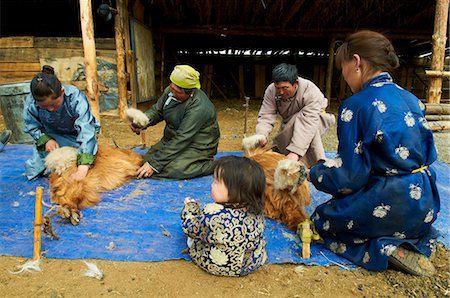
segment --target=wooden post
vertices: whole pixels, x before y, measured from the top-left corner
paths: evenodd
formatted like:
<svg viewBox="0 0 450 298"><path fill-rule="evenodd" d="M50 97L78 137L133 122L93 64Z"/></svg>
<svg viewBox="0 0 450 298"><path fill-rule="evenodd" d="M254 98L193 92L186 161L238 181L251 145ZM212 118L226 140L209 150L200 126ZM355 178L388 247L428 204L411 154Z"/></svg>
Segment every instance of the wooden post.
<svg viewBox="0 0 450 298"><path fill-rule="evenodd" d="M260 64L256 64L255 67L255 97L257 98L261 98L263 97L266 86L266 81L265 65Z"/></svg>
<svg viewBox="0 0 450 298"><path fill-rule="evenodd" d="M118 111L120 119L125 119L125 111L128 105L127 102L127 82L125 64L125 51L124 46L123 23L123 0L116 0L116 6L117 12L115 15L115 32L116 54L116 61L118 85Z"/></svg>
<svg viewBox="0 0 450 298"><path fill-rule="evenodd" d="M81 24L84 55L84 60L86 71L86 94L90 103L93 115L100 121L100 115L99 94L97 78L96 50L95 45L92 12L91 0L80 0L80 14Z"/></svg>
<svg viewBox="0 0 450 298"><path fill-rule="evenodd" d="M445 56L445 50L448 15L449 11L449 0L436 0L436 9L434 27L434 33L432 37L432 64L431 66L433 71L443 71L444 62ZM432 76L429 81L428 103L440 103L441 96L442 92L442 77Z"/></svg>
<svg viewBox="0 0 450 298"><path fill-rule="evenodd" d="M37 260L40 258L41 250L41 237L42 215L42 203L43 191L43 187L38 187L36 188L35 209L35 219L33 223L34 227L34 241L33 260Z"/></svg>
<svg viewBox="0 0 450 298"><path fill-rule="evenodd" d="M131 95L132 107L137 109L137 89L135 75L136 77L135 68L135 58L134 53L131 49L130 25L129 21L128 6L128 0L123 0L124 2L123 18L124 32L124 39L126 55L126 63L127 75L130 85Z"/></svg>
<svg viewBox="0 0 450 298"><path fill-rule="evenodd" d="M242 89L241 99L244 95L245 97L245 92L244 75L244 65L240 64L239 67L239 87L241 91Z"/></svg>
<svg viewBox="0 0 450 298"><path fill-rule="evenodd" d="M161 94L162 94L165 88L165 36L163 33L161 36L161 58L160 77L160 90Z"/></svg>
<svg viewBox="0 0 450 298"><path fill-rule="evenodd" d="M334 66L333 68L334 60L334 59L335 38L332 38L329 48L329 55L327 69L326 77L326 81L325 96L328 100L330 103L331 99L331 88L332 84L333 72Z"/></svg>

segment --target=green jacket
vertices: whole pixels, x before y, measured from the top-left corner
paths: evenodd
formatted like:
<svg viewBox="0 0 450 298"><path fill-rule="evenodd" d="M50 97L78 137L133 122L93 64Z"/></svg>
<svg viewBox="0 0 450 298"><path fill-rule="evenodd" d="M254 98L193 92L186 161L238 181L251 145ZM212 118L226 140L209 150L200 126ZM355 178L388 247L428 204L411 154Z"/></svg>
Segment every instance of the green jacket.
<svg viewBox="0 0 450 298"><path fill-rule="evenodd" d="M149 163L155 171L151 178L162 179L185 179L212 174L214 156L217 152L220 135L215 107L202 90L196 90L193 96L182 103L173 99L168 86L157 102L148 110L144 113L150 118L149 126L152 126L164 120L166 123L162 139L152 147L144 156L144 160Z"/></svg>

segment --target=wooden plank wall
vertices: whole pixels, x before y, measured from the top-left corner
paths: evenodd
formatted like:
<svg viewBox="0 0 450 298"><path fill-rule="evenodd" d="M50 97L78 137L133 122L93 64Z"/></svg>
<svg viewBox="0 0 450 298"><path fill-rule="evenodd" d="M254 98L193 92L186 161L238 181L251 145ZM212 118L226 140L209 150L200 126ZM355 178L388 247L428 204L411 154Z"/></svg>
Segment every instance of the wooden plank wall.
<svg viewBox="0 0 450 298"><path fill-rule="evenodd" d="M29 36L25 37L6 37L0 38L0 84L19 82L33 79L35 74L41 70L40 59L48 60L50 59L80 57L84 57L81 38L57 37L48 38L46 37L36 37ZM97 57L115 58L115 41L111 38L100 38L96 40Z"/></svg>

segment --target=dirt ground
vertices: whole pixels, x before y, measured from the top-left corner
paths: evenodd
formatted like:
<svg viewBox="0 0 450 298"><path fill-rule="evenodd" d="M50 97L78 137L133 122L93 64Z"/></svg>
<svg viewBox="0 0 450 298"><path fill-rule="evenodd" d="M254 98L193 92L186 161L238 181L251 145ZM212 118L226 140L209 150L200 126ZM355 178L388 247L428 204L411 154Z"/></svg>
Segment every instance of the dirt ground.
<svg viewBox="0 0 450 298"><path fill-rule="evenodd" d="M412 276L390 270L380 273L369 272L363 269L344 270L338 266L325 267L296 264L268 265L248 276L240 278L214 277L198 268L192 263L182 260L155 262L119 262L99 260L86 260L95 263L104 273L104 278L100 280L83 276L87 266L80 260L43 259L40 272L14 275L10 273L27 260L20 257L0 257L0 297L116 297L120 296L131 297L441 297L450 296L449 251L439 244L432 259L438 273L432 278ZM215 102L222 136L218 151L239 151L245 127L245 109L240 101L228 102ZM142 146L141 136L135 136L124 123L119 120L116 111L102 113L102 129L101 142L112 145L116 142L119 146L128 147ZM450 163L449 133L435 133L440 160ZM247 118L247 134L250 135L254 132L259 102L251 102ZM145 138L147 146L157 141L162 134L163 124L148 129ZM334 127L324 136L325 150L334 152L338 146ZM4 118L0 116L0 129L5 129ZM449 207L446 202L442 208ZM336 107L332 107L332 111L336 111ZM449 198L443 198L447 203Z"/></svg>

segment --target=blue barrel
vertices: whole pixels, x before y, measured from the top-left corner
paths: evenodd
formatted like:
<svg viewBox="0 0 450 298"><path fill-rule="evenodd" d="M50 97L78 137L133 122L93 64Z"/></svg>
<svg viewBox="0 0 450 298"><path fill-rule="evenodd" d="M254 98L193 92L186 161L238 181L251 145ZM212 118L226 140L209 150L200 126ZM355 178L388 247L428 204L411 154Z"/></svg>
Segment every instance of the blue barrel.
<svg viewBox="0 0 450 298"><path fill-rule="evenodd" d="M33 141L31 137L23 132L24 128L23 113L24 104L26 97L30 92L30 81L24 81L26 82L13 83L0 85L0 106L5 122L6 128L12 131L10 143L32 143Z"/></svg>

